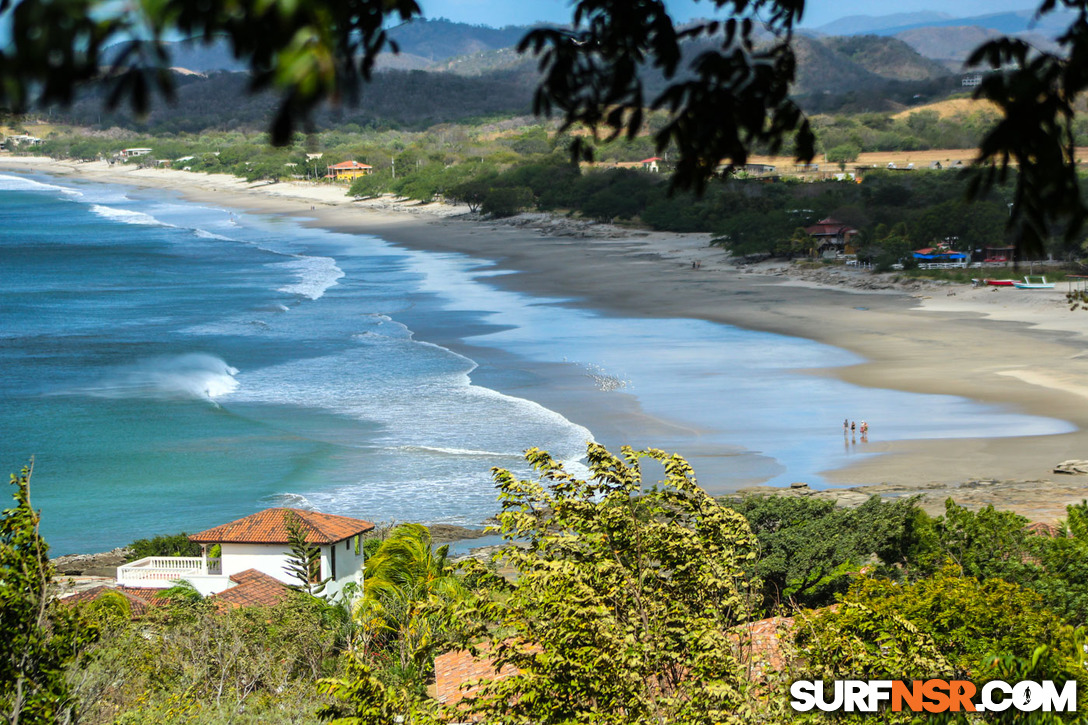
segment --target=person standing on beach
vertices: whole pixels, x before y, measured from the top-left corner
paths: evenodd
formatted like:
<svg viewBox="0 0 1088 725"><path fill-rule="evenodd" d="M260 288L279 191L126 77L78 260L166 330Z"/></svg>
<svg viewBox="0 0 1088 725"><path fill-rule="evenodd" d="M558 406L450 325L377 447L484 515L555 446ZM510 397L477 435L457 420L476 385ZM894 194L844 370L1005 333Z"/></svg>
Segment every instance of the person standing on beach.
<svg viewBox="0 0 1088 725"><path fill-rule="evenodd" d="M848 419L844 419L843 426L844 436L848 431L849 427L849 423Z"/></svg>

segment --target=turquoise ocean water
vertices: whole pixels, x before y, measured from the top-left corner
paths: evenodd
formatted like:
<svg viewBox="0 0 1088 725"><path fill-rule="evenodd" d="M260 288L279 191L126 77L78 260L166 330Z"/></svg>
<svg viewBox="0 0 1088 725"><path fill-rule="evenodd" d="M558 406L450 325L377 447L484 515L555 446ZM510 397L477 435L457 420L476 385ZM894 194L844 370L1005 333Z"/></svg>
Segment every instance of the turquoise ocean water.
<svg viewBox="0 0 1088 725"><path fill-rule="evenodd" d="M858 362L848 353L814 343L694 320L629 320L505 291L489 283L496 273L486 263L459 255L407 251L379 239L308 229L297 220L242 213L186 201L167 192L0 172L0 257L5 287L0 307L0 458L11 472L36 455L34 504L43 511L43 532L56 554L102 550L143 536L208 527L272 505L292 505L372 519L477 524L495 511L491 466L521 468L521 452L530 445L545 448L577 469L587 439L617 445L614 432L593 431L571 406L566 417L537 402L550 400L557 380L574 380L586 390L586 405L607 405L614 399L668 424L652 443L705 462L713 475L701 482L718 491L752 481L823 483L819 474L865 451L842 444L841 419L853 412L868 419L883 440L1058 433L1072 429L1065 422L1017 415L952 397L865 390L797 371Z"/></svg>

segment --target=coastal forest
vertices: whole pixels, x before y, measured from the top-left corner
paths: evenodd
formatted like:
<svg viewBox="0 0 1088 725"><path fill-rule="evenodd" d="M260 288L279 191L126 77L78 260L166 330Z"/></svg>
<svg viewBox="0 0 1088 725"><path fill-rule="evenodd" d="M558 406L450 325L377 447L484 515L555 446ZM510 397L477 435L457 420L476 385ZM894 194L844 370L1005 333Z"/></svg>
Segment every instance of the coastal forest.
<svg viewBox="0 0 1088 725"><path fill-rule="evenodd" d="M948 500L943 516L929 516L910 497L886 502L875 496L854 509L806 495L712 499L698 486L693 469L681 458L656 450L611 452L593 443L588 450L590 478L577 480L546 453L532 448L525 455L537 475L524 481L503 470L494 471L499 510L495 527L507 542L493 554L452 560L418 523L387 527L366 542L364 586L331 601L302 574L294 591L276 605L224 609L181 583L138 611L118 592L73 606L53 597L56 580L30 499L30 471L12 477L13 505L0 516L0 625L0 714L10 723L331 723L375 725L453 722L588 723L918 722L907 712L817 714L796 712L788 705L793 679L866 679L1051 680L1059 685L1085 678L1088 611L1088 502L1070 507L1058 526L1031 525L1021 516L989 507L973 512ZM462 651L493 662L491 676L466 681L472 692L455 703L436 699L435 657ZM947 712L925 722L1082 723L1080 714ZM176 554L183 535L139 541L135 553ZM1088 695L1080 689L1076 708L1082 712ZM291 549L304 562L305 541Z"/></svg>
<svg viewBox="0 0 1088 725"><path fill-rule="evenodd" d="M671 188L669 152L657 157L651 134L665 119L650 115L646 135L594 146L594 164L573 163L569 149L572 135L531 117L516 117L478 124L441 124L416 131L343 125L328 131L296 135L291 145L274 148L262 130L147 135L120 128L102 129L38 124L44 142L23 151L82 161L113 159L122 147L150 148L148 155L115 162L154 168L164 166L199 173L228 173L260 185L291 180L327 184L328 166L353 159L374 169L343 188L351 198L389 197L425 203L444 201L466 204L472 212L499 219L525 212L546 212L586 220L667 231L709 233L738 259L813 257L810 240L800 230L828 216L858 229L858 257L881 272L910 260L910 250L944 244L963 251L1014 244L1017 232L1009 227L1009 205L1015 197L1015 175L969 202L970 172L951 166L980 138L995 116L983 107L968 105L952 115L929 109L891 115L876 113L813 117L823 149L822 175L805 180L790 167L762 174L725 166L701 193ZM948 149L945 168L889 169L857 166L859 154L876 151L901 152ZM1076 262L1085 257L1084 234L1066 236L1054 225L1037 257ZM647 173L638 162L656 157L662 173ZM1078 120L1078 139L1088 144L1088 119ZM37 127L24 121L20 129L32 131Z"/></svg>

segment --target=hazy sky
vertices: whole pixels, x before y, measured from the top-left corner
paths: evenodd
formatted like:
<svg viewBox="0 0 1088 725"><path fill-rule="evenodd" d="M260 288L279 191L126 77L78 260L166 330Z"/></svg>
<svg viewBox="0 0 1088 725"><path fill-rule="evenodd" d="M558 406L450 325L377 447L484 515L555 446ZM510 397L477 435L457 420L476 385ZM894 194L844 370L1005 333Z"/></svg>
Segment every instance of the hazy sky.
<svg viewBox="0 0 1088 725"><path fill-rule="evenodd" d="M852 15L869 15L878 16L896 13L928 10L940 12L956 17L988 14L1017 10L1034 9L1038 3L1028 0L955 0L943 3L938 0L901 0L891 3L881 0L811 0L807 5L803 24L807 26L819 26L839 18ZM444 17L456 21L500 27L504 25L520 25L543 21L560 23L569 22L571 3L567 0L418 0L428 18ZM711 16L714 6L710 0L665 0L677 19L682 20Z"/></svg>

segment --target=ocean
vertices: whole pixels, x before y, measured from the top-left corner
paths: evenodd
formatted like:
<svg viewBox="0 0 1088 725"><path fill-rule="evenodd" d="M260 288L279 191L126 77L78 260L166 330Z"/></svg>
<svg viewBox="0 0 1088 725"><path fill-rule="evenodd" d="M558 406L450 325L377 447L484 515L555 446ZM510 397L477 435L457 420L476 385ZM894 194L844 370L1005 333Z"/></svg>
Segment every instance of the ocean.
<svg viewBox="0 0 1088 725"><path fill-rule="evenodd" d="M13 473L34 457L33 501L54 554L103 550L154 534L195 531L271 506L299 506L372 520L479 525L496 511L492 466L528 473L521 457L527 447L542 447L580 473L586 443L651 445L688 455L708 490L721 493L752 482L826 484L820 473L867 454L863 444L843 443L841 420L865 417L880 440L1062 433L1073 429L1067 422L1015 414L959 398L864 389L802 371L859 362L851 353L808 341L688 319L650 320L610 316L566 300L542 299L502 289L491 263L461 255L407 250L376 237L335 233L305 226L304 220L248 213L186 201L176 193L5 171L0 176L0 249L5 287L0 309L0 458Z"/></svg>

